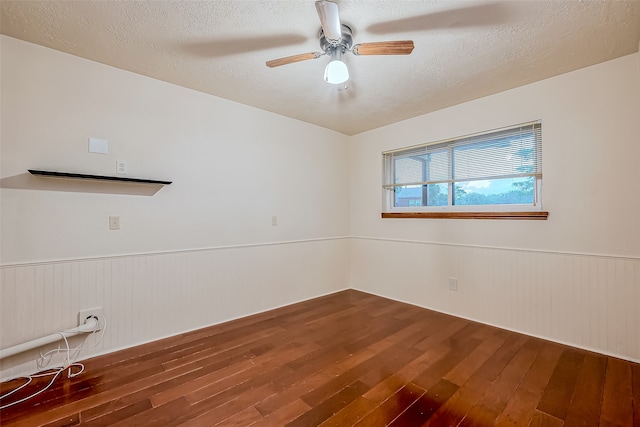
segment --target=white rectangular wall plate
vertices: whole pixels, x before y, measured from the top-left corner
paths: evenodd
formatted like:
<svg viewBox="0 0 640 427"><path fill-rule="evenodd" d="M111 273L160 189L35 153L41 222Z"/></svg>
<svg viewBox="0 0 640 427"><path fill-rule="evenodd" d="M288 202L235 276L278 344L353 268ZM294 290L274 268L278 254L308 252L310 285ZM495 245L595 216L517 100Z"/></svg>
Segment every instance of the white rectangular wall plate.
<svg viewBox="0 0 640 427"><path fill-rule="evenodd" d="M109 216L109 229L112 230L119 230L120 228L120 217L118 216Z"/></svg>
<svg viewBox="0 0 640 427"><path fill-rule="evenodd" d="M96 138L90 137L89 140L89 152L91 153L108 154L108 140L106 139Z"/></svg>
<svg viewBox="0 0 640 427"><path fill-rule="evenodd" d="M99 307L90 309L82 310L78 313L78 326L84 325L88 318L95 317L98 319L98 329L95 331L101 330L104 326L104 320L105 322L103 308Z"/></svg>
<svg viewBox="0 0 640 427"><path fill-rule="evenodd" d="M116 160L116 174L125 175L127 174L127 162L124 160Z"/></svg>

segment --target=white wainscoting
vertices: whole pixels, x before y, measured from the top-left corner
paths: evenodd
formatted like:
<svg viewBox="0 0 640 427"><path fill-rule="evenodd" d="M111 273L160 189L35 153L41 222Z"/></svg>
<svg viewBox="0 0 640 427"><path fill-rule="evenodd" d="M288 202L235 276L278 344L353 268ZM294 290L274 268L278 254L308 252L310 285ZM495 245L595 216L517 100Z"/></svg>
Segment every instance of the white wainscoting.
<svg viewBox="0 0 640 427"><path fill-rule="evenodd" d="M3 266L0 270L1 325L0 346L5 348L76 326L78 311L89 308L102 307L108 322L103 341L97 348L83 352L81 358L120 349L334 292L348 288L349 242L345 237L302 241L161 253ZM1 360L0 377L6 379L37 371L36 361L39 351L31 351Z"/></svg>
<svg viewBox="0 0 640 427"><path fill-rule="evenodd" d="M531 335L638 362L640 358L640 259L601 255L576 254L456 245L360 237L353 237L351 243L351 287L378 295ZM458 291L448 290L449 277L458 278Z"/></svg>

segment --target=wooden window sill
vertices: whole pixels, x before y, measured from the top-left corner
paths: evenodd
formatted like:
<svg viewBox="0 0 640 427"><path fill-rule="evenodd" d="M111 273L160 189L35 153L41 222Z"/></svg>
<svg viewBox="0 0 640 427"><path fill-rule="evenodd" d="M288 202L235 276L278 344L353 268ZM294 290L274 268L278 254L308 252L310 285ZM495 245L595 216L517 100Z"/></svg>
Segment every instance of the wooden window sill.
<svg viewBox="0 0 640 427"><path fill-rule="evenodd" d="M382 213L382 218L394 218L399 219L406 218L429 219L492 219L515 220L547 220L549 212L545 211L529 211L527 212L413 212L391 213Z"/></svg>

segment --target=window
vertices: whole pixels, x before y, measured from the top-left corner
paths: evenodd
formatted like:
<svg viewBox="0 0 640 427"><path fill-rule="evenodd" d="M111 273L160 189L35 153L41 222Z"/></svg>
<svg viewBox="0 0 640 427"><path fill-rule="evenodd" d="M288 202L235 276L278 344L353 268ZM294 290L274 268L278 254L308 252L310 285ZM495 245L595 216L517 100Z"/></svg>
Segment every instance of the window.
<svg viewBox="0 0 640 427"><path fill-rule="evenodd" d="M541 124L536 122L479 134L390 151L383 153L384 169L384 195L387 212L430 212L435 211L468 212L540 210L542 167Z"/></svg>

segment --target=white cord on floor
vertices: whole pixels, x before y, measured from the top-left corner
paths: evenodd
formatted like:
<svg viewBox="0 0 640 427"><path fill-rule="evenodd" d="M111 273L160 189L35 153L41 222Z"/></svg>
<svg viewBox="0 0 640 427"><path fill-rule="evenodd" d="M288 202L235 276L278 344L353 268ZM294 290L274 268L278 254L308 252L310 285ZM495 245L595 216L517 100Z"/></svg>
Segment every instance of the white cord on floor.
<svg viewBox="0 0 640 427"><path fill-rule="evenodd" d="M0 401L28 386L34 379L49 376L53 376L51 380L43 389L39 390L24 398L8 404L0 406L0 410L16 405L32 398L42 393L50 388L58 377L67 369L67 377L72 378L79 375L84 372L85 367L82 363L72 362L78 355L81 351L96 348L102 341L106 327L106 319L103 318L102 332L99 338L92 347L84 347L81 345L73 349L73 355L67 338L63 332L58 332L64 341L66 349L58 347L57 349L52 350L40 355L40 360L38 360L38 367L41 368L50 362L53 356L62 352L66 353L62 367L51 368L51 372L42 373L21 377L27 379L26 383L7 393L0 396ZM99 318L96 326L89 336L95 336L98 331L99 323ZM79 368L79 371L73 373L73 368Z"/></svg>

